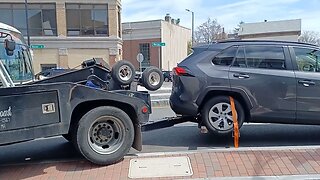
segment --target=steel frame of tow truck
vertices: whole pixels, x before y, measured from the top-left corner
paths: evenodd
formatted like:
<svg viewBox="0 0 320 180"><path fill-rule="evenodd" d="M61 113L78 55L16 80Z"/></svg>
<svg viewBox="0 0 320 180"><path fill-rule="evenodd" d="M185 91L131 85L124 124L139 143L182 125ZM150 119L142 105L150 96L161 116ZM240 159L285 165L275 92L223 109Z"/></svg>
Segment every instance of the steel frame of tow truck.
<svg viewBox="0 0 320 180"><path fill-rule="evenodd" d="M143 132L145 132L155 130L172 127L178 124L184 123L187 122L191 122L198 123L198 117L190 116L178 116L176 117L167 117L159 121L154 121L156 122L149 120L149 122L147 123L142 125L141 130Z"/></svg>

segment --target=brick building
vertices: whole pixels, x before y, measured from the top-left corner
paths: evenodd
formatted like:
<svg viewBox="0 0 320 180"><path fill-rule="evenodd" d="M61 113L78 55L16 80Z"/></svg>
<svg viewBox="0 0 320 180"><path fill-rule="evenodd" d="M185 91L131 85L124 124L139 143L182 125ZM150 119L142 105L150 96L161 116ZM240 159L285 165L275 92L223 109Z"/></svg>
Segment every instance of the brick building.
<svg viewBox="0 0 320 180"><path fill-rule="evenodd" d="M144 60L141 65L142 70L143 69L150 66L154 66L158 67L163 70L170 70L177 65L177 63L184 59L187 55L188 44L191 40L191 30L187 28L180 26L177 20L173 19L167 15L165 20L157 20L134 22L127 22L122 24L123 34L123 59L128 60L133 63L137 70L140 68L140 65L137 60L137 53L142 53L144 57Z"/></svg>
<svg viewBox="0 0 320 180"><path fill-rule="evenodd" d="M31 44L33 48L35 72L54 67L71 68L78 66L83 60L93 58L102 58L111 64L120 59L122 55L121 24L121 0L32 0L28 0L28 18L29 32L31 39ZM27 29L24 0L4 0L0 2L0 21L13 26L20 30L25 35L27 35Z"/></svg>

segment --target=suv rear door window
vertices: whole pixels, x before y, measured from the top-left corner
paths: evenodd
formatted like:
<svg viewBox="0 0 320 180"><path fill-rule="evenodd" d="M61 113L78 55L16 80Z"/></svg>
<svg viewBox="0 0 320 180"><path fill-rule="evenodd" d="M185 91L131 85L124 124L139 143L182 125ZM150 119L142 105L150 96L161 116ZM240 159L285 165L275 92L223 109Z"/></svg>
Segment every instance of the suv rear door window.
<svg viewBox="0 0 320 180"><path fill-rule="evenodd" d="M319 50L306 48L297 48L295 47L293 48L295 52L296 60L298 68L299 71L310 72L320 72L319 64L320 62L320 54Z"/></svg>
<svg viewBox="0 0 320 180"><path fill-rule="evenodd" d="M234 58L237 51L237 47L231 47L229 48L224 50L214 58L212 62L213 62L214 65L218 65L227 66L231 65L232 62Z"/></svg>
<svg viewBox="0 0 320 180"><path fill-rule="evenodd" d="M247 45L249 46L245 46L245 51L243 47L240 47L236 57L236 59L234 63L234 66L239 67L258 68L269 69L286 69L284 51L282 47L266 46L261 46L251 45L253 46Z"/></svg>

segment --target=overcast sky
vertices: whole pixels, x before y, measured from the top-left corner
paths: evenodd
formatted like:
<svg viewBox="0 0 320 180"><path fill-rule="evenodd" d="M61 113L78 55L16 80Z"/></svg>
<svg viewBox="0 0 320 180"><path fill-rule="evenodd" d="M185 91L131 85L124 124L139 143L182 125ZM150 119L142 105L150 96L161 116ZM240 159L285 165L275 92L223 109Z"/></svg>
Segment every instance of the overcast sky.
<svg viewBox="0 0 320 180"><path fill-rule="evenodd" d="M195 12L195 23L196 27L207 20L208 17L218 19L218 22L224 26L227 32L233 30L241 20L247 23L254 22L261 22L265 20L269 21L291 19L302 19L302 30L307 30L320 31L320 0L122 0L123 22L140 21L149 20L164 19L165 14L169 12L172 18L181 18L181 25L186 27L191 28L191 14L184 9L189 9Z"/></svg>

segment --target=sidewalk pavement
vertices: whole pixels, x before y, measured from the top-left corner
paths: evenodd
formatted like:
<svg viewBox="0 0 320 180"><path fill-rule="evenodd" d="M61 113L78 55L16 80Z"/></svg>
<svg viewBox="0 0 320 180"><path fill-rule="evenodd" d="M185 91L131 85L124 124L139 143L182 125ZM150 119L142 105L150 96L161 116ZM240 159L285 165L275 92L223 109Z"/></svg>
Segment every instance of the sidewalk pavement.
<svg viewBox="0 0 320 180"><path fill-rule="evenodd" d="M45 163L6 166L0 166L0 180L15 179L40 179L47 180L73 179L78 180L83 179L104 180L106 179L119 180L131 179L128 177L130 166L130 160L137 159L172 157L189 157L193 174L191 176L177 177L169 177L147 178L145 179L241 179L308 179L320 179L320 147L306 147L301 149L290 147L274 148L276 149L266 148L254 149L248 148L211 150L173 153L143 154L129 155L125 157L123 161L113 165L103 167L92 164L85 160L67 162Z"/></svg>

